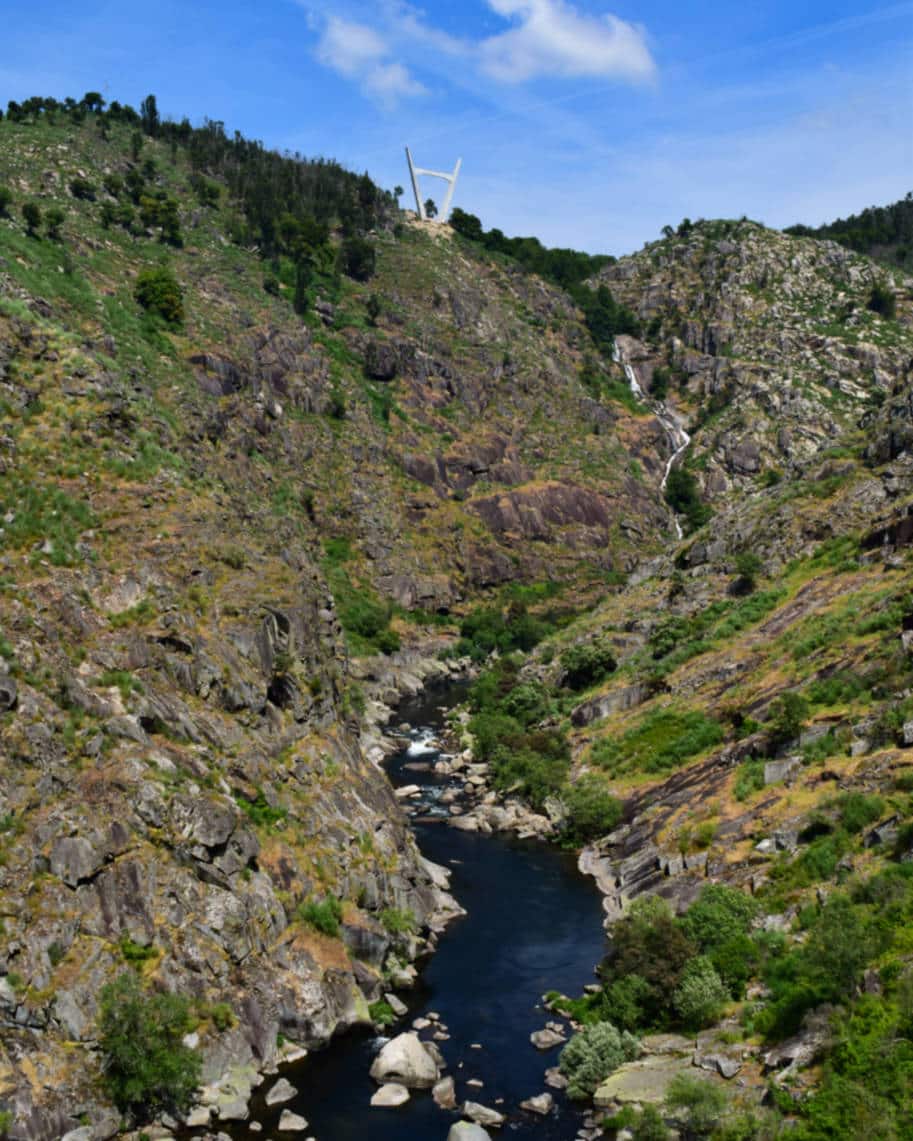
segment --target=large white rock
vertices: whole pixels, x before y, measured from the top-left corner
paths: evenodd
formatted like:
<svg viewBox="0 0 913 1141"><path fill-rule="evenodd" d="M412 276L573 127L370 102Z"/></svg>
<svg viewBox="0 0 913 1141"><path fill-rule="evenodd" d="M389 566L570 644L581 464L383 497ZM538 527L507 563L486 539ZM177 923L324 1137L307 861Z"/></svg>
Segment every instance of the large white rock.
<svg viewBox="0 0 913 1141"><path fill-rule="evenodd" d="M407 1032L396 1036L384 1046L371 1066L370 1074L373 1079L380 1084L392 1082L411 1088L432 1088L439 1078L438 1066L415 1033Z"/></svg>
<svg viewBox="0 0 913 1141"><path fill-rule="evenodd" d="M403 1085L396 1083L386 1083L375 1092L370 1101L371 1107L394 1108L400 1106L409 1100L410 1096L408 1089Z"/></svg>
<svg viewBox="0 0 913 1141"><path fill-rule="evenodd" d="M467 1100L463 1103L462 1114L477 1125L498 1128L506 1121L506 1116L498 1111L479 1103Z"/></svg>
<svg viewBox="0 0 913 1141"><path fill-rule="evenodd" d="M490 1134L478 1124L467 1122L458 1122L451 1127L448 1134L447 1141L492 1141Z"/></svg>
<svg viewBox="0 0 913 1141"><path fill-rule="evenodd" d="M309 1123L302 1117L286 1109L283 1110L277 1127L279 1132L302 1132L306 1130Z"/></svg>
<svg viewBox="0 0 913 1141"><path fill-rule="evenodd" d="M271 1106L284 1103L293 1099L296 1095L298 1091L286 1078L279 1078L278 1080L268 1092L265 1099L267 1105Z"/></svg>

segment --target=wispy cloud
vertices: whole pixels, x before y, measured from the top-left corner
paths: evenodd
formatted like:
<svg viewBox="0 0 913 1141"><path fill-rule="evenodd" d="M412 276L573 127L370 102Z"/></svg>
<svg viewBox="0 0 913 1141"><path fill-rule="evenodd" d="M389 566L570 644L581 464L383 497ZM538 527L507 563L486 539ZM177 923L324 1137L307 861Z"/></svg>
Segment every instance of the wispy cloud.
<svg viewBox="0 0 913 1141"><path fill-rule="evenodd" d="M343 76L359 83L365 91L386 106L393 107L400 99L424 94L427 90L410 72L404 64L392 57L392 48L385 38L374 29L366 25L331 15L325 23L317 51L320 61Z"/></svg>
<svg viewBox="0 0 913 1141"><path fill-rule="evenodd" d="M541 77L594 77L639 80L650 78L655 70L643 30L610 14L597 18L583 15L563 0L488 0L490 7L499 15L515 22L516 26L483 41L480 46L484 70L499 81L515 83Z"/></svg>
<svg viewBox="0 0 913 1141"><path fill-rule="evenodd" d="M424 70L458 84L485 79L499 85L515 85L540 79L593 78L635 82L651 78L656 70L643 29L609 14L598 17L586 15L565 0L486 0L491 11L508 25L501 32L476 38L455 36L429 22L426 16L405 0L381 0L371 17L360 11L358 20L329 12L319 0L298 0L321 30L317 53L319 60L391 107L404 97L426 94L428 89L412 72ZM453 60L460 60L461 75L452 77Z"/></svg>

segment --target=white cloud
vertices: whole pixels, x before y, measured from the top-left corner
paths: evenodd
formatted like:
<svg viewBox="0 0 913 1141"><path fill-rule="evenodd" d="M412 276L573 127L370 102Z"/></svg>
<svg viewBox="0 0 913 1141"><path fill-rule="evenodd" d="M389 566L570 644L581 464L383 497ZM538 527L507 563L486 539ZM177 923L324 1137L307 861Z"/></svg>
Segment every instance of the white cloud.
<svg viewBox="0 0 913 1141"><path fill-rule="evenodd" d="M517 26L483 41L480 46L483 69L494 78L503 82L517 83L541 76L621 78L641 81L653 75L655 69L642 29L608 14L598 19L583 15L563 0L488 0L489 5L498 15L518 21Z"/></svg>
<svg viewBox="0 0 913 1141"><path fill-rule="evenodd" d="M346 78L358 81L366 92L388 107L394 106L401 98L423 95L427 89L414 78L403 64L390 58L392 53L389 45L379 33L369 26L330 15L327 20L318 47L318 57L320 61Z"/></svg>

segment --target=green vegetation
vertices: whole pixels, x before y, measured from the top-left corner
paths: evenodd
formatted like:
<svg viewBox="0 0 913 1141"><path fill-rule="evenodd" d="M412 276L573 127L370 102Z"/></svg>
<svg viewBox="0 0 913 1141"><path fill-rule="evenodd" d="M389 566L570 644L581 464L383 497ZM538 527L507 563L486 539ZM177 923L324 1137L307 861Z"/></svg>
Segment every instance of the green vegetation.
<svg viewBox="0 0 913 1141"><path fill-rule="evenodd" d="M382 1028L386 1028L392 1025L396 1022L396 1016L391 1006L384 1000L378 1000L369 1004L368 1010L371 1020L378 1026Z"/></svg>
<svg viewBox="0 0 913 1141"><path fill-rule="evenodd" d="M137 301L147 311L160 317L169 326L178 327L183 323L184 315L182 292L178 281L167 267L162 266L141 271L137 278L134 292Z"/></svg>
<svg viewBox="0 0 913 1141"><path fill-rule="evenodd" d="M680 766L686 761L722 741L724 736L723 728L717 721L698 710L688 711L665 707L652 709L639 723L617 738L606 738L597 742L592 749L592 761L615 776L636 772L653 774L667 772Z"/></svg>
<svg viewBox="0 0 913 1141"><path fill-rule="evenodd" d="M596 774L585 774L575 782L562 787L561 796L568 813L561 832L563 842L573 847L579 847L614 830L622 817L622 803L608 791L601 777Z"/></svg>
<svg viewBox="0 0 913 1141"><path fill-rule="evenodd" d="M412 911L395 908L385 908L379 914L379 919L383 927L392 934L410 934L417 930L418 925L416 917Z"/></svg>
<svg viewBox="0 0 913 1141"><path fill-rule="evenodd" d="M574 1035L561 1052L559 1062L560 1071L568 1080L567 1093L571 1098L580 1099L591 1097L600 1084L622 1063L633 1060L639 1054L639 1041L627 1031L620 1031L609 1022L602 1021L593 1023Z"/></svg>
<svg viewBox="0 0 913 1141"><path fill-rule="evenodd" d="M119 1109L137 1122L146 1122L157 1114L181 1112L188 1108L200 1081L201 1061L197 1052L184 1045L182 1039L193 1027L188 1001L178 995L145 992L134 972L128 972L103 988L100 995L99 1044L103 1059L103 1079L107 1092Z"/></svg>
<svg viewBox="0 0 913 1141"><path fill-rule="evenodd" d="M262 789L258 788L253 802L243 794L236 792L234 796L235 801L252 823L268 830L285 821L287 813L285 808L270 804L266 799Z"/></svg>
<svg viewBox="0 0 913 1141"><path fill-rule="evenodd" d="M881 256L902 264L906 261L913 246L913 193L908 193L902 200L885 207L870 207L855 215L815 228L799 225L788 228L785 232L791 235L833 240L853 250L873 256Z"/></svg>
<svg viewBox="0 0 913 1141"><path fill-rule="evenodd" d="M601 682L613 673L617 665L613 650L609 644L598 641L592 641L574 645L562 653L560 661L564 671L563 683L574 692L584 690Z"/></svg>
<svg viewBox="0 0 913 1141"><path fill-rule="evenodd" d="M687 522L689 531L697 530L707 522L712 515L712 511L701 499L696 478L691 471L683 467L674 467L669 474L665 490L665 497L670 506L676 513L684 516Z"/></svg>
<svg viewBox="0 0 913 1141"><path fill-rule="evenodd" d="M329 937L338 937L340 932L340 923L342 916L342 907L340 901L333 896L329 895L320 900L311 900L300 903L296 911L296 918Z"/></svg>

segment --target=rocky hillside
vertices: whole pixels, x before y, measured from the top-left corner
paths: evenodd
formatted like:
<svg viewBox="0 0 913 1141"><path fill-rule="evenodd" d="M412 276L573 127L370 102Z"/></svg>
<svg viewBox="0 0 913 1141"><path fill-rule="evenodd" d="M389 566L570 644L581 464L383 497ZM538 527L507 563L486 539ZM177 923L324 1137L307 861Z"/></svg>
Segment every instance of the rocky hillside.
<svg viewBox="0 0 913 1141"><path fill-rule="evenodd" d="M259 1071L360 1021L387 981L405 981L453 909L444 872L421 859L364 730L423 673L459 670L452 653L529 648L552 632L526 666L505 655L498 701L526 686L489 744L492 780L569 815L611 902L653 890L687 902L708 876L759 889L833 788L883 794L903 773L912 681L908 658L913 336L910 282L836 246L776 234L749 223L702 223L602 270L599 279L641 319L640 337L618 337L618 364L600 358L582 315L564 292L446 228L411 225L382 210L355 240L350 217L332 217L312 263L254 242L238 183L189 144L86 111L0 120L0 731L0 1105L14 1115L11 1137L51 1141L89 1119L93 1137L114 1136L120 1121L99 1091L99 991L130 964L147 986L188 996L211 1100L243 1099ZM623 803L620 830L586 814L591 781ZM693 437L664 497L673 422ZM691 531L678 543L671 504Z"/></svg>

